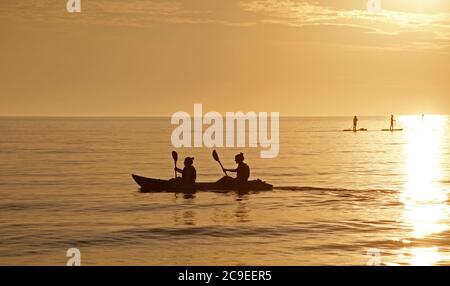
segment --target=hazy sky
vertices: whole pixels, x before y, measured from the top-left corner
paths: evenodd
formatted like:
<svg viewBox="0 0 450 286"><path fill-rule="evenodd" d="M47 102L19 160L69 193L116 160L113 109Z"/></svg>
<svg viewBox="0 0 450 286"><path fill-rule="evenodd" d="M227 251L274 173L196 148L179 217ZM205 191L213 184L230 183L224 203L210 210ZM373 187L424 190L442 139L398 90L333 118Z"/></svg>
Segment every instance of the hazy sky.
<svg viewBox="0 0 450 286"><path fill-rule="evenodd" d="M367 13L366 0L281 1L269 0L81 0L82 13L66 13L66 0L0 0L0 115L46 115L145 116L168 115L181 110L193 113L193 103L203 103L205 111L278 111L283 115L374 115L416 113L450 113L450 0L382 0L383 13Z"/></svg>

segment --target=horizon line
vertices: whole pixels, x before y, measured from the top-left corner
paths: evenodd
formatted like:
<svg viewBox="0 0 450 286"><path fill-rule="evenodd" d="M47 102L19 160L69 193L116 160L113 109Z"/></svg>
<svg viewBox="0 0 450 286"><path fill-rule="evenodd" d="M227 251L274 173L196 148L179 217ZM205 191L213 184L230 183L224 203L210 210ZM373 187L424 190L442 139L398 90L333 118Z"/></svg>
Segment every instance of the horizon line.
<svg viewBox="0 0 450 286"><path fill-rule="evenodd" d="M0 115L0 118L170 118L174 115ZM351 117L355 116L354 114L352 115L280 115L280 118L287 118L310 117ZM445 116L450 116L450 114L432 113L411 113L409 114L393 114L396 116L411 116L416 115L420 116L420 115ZM380 117L389 116L392 114L386 114L382 115L378 114L379 115L355 115L361 117ZM222 116L225 117L225 115Z"/></svg>

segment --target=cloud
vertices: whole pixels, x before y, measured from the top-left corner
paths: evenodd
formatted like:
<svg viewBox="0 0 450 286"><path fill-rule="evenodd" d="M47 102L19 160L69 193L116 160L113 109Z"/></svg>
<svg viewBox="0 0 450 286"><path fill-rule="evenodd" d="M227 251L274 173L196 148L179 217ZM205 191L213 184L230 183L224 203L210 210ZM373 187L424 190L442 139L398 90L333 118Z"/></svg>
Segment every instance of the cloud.
<svg viewBox="0 0 450 286"><path fill-rule="evenodd" d="M344 27L354 28L354 35L364 40L349 41L346 45L370 45L382 48L395 48L400 49L411 48L448 49L450 42L450 13L419 13L385 10L379 13L370 13L365 10L365 0L319 1L269 0L150 0L82 0L82 14L67 14L64 0L42 0L38 1L18 0L2 0L0 4L0 21L4 23L18 21L25 23L36 23L70 25L98 25L124 27L139 27L146 28L161 25L214 25L247 27L259 25L282 25L303 30L311 26L320 26L326 38L334 32L342 31ZM303 33L305 41L316 38ZM335 37L335 42L341 42Z"/></svg>
<svg viewBox="0 0 450 286"><path fill-rule="evenodd" d="M66 12L66 0L42 0L38 1L18 0L14 1L4 0L5 2L0 3L0 18L11 20L16 20L30 22L37 21L49 23L70 23L94 25L99 24L129 26L150 27L157 23L165 22L182 23L210 23L213 19L208 18L209 10L194 10L186 9L180 1L158 0L81 0L81 4L82 12L70 14Z"/></svg>
<svg viewBox="0 0 450 286"><path fill-rule="evenodd" d="M377 13L371 13L366 10L350 9L341 9L329 6L323 6L315 2L284 0L252 0L248 1L241 1L240 4L243 10L262 15L263 17L262 23L280 24L293 27L304 28L310 26L322 26L337 30L341 26L356 27L363 29L365 33L379 38L383 38L385 41L376 41L383 46L387 46L387 44L392 44L391 48L397 47L402 49L406 47L413 48L444 48L448 47L450 32L450 14L446 13L432 14L404 12L388 10L384 10ZM442 44L437 45L437 41Z"/></svg>

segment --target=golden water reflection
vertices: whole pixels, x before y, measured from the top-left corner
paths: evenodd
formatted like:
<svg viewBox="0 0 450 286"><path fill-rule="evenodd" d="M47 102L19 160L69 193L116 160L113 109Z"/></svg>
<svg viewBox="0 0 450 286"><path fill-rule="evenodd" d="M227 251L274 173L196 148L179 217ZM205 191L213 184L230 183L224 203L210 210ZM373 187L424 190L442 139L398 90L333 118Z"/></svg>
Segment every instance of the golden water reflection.
<svg viewBox="0 0 450 286"><path fill-rule="evenodd" d="M447 117L443 116L428 116L424 118L420 116L406 116L399 119L401 123L405 127L406 145L405 151L406 161L405 169L407 176L405 186L401 196L401 201L404 205L402 221L412 228L411 238L419 242L424 240L427 247L414 247L402 249L400 257L405 263L415 265L434 265L447 258L440 251L438 246L430 245L429 236L437 235L449 229L448 221L449 217L448 192L440 183L443 179L442 159L444 134Z"/></svg>

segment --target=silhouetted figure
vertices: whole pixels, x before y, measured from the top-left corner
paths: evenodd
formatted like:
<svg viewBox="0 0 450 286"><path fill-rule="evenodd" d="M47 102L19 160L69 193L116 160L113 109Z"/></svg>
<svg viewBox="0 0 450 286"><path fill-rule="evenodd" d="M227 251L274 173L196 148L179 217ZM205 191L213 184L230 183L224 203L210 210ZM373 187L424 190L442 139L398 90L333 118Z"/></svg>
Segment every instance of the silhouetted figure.
<svg viewBox="0 0 450 286"><path fill-rule="evenodd" d="M194 158L192 157L186 157L184 161L184 166L186 166L182 169L180 169L176 167L174 169L175 171L182 174L181 183L186 186L190 185L194 185L196 181L196 170L194 166L193 165Z"/></svg>
<svg viewBox="0 0 450 286"><path fill-rule="evenodd" d="M228 171L229 172L236 172L237 174L236 178L234 180L238 182L247 182L250 176L250 170L249 166L245 163L244 162L245 159L243 153L242 153L235 155L235 161L238 165L239 166L235 169L227 169L223 168L224 172Z"/></svg>
<svg viewBox="0 0 450 286"><path fill-rule="evenodd" d="M396 121L394 118L394 115L391 115L390 122L390 131L393 131L394 129L394 125Z"/></svg>
<svg viewBox="0 0 450 286"><path fill-rule="evenodd" d="M357 129L358 121L358 117L356 116L354 116L353 121L353 131L355 131L356 133Z"/></svg>

